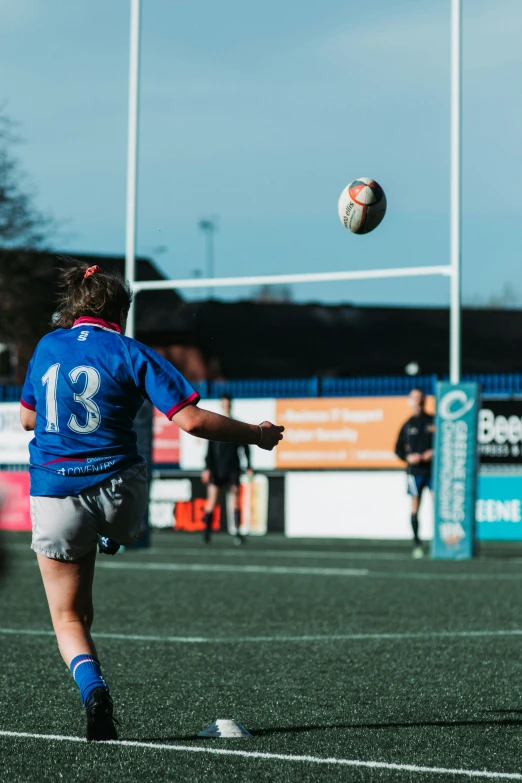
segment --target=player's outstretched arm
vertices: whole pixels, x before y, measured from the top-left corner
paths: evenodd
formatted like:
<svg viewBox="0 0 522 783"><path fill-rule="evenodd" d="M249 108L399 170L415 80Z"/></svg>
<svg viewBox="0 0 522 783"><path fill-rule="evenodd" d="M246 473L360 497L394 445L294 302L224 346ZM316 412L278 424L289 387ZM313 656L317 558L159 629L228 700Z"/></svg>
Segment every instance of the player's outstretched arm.
<svg viewBox="0 0 522 783"><path fill-rule="evenodd" d="M196 405L190 404L172 416L172 420L184 431L194 436L210 440L235 443L240 445L247 444L257 445L261 448L269 451L273 449L283 437L284 427L278 426L266 421L259 425L247 424L200 408Z"/></svg>

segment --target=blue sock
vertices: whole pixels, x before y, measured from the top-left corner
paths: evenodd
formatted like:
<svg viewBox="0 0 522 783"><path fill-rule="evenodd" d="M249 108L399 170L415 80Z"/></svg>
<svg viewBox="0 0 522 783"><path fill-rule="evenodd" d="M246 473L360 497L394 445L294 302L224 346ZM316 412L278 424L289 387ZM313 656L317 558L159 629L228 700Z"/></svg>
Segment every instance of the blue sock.
<svg viewBox="0 0 522 783"><path fill-rule="evenodd" d="M71 674L79 688L84 707L91 692L95 689L100 687L109 690L101 674L101 669L99 660L90 654L77 655L71 662L70 667Z"/></svg>

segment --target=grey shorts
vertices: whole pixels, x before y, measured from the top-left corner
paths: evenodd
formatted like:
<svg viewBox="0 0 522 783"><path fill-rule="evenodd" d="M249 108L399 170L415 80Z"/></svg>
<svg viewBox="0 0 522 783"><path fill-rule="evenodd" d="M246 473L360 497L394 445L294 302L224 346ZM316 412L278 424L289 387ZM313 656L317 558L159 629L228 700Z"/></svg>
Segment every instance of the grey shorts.
<svg viewBox="0 0 522 783"><path fill-rule="evenodd" d="M98 535L108 536L123 545L130 545L138 535L142 518L147 506L148 494L147 469L146 464L140 463L111 476L101 483L87 489L77 496L58 497L54 496L30 496L32 527L32 550L53 559L68 561L77 560L96 549Z"/></svg>

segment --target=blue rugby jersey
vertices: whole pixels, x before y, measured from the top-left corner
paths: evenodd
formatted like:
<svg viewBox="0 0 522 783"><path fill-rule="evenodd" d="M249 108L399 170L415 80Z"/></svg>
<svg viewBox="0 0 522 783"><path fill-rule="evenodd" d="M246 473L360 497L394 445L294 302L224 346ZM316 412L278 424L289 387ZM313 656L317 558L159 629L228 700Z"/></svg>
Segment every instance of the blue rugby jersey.
<svg viewBox="0 0 522 783"><path fill-rule="evenodd" d="M61 496L76 495L121 470L143 461L137 450L133 421L144 400L148 399L169 418L184 407L199 400L199 395L175 367L153 350L133 339L123 336L118 326L95 318L82 317L69 329L60 329L48 334L40 341L30 362L22 394L21 405L36 412L36 426L30 448L31 496Z"/></svg>

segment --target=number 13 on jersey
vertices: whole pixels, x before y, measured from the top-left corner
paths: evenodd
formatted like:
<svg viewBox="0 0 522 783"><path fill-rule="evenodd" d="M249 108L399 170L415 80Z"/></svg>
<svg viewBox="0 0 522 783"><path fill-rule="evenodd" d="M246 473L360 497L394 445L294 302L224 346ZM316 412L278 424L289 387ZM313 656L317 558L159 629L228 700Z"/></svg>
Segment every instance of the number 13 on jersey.
<svg viewBox="0 0 522 783"><path fill-rule="evenodd" d="M84 379L84 389L79 393L74 393L74 401L82 405L86 413L86 419L84 425L79 421L75 414L71 414L67 426L74 432L80 434L87 434L95 431L101 424L100 410L93 398L99 390L101 381L99 372L95 368L88 366L78 366L69 372L69 378L75 385ZM61 363L57 363L50 366L41 379L43 385L46 389L46 432L59 432L58 409L57 389Z"/></svg>

